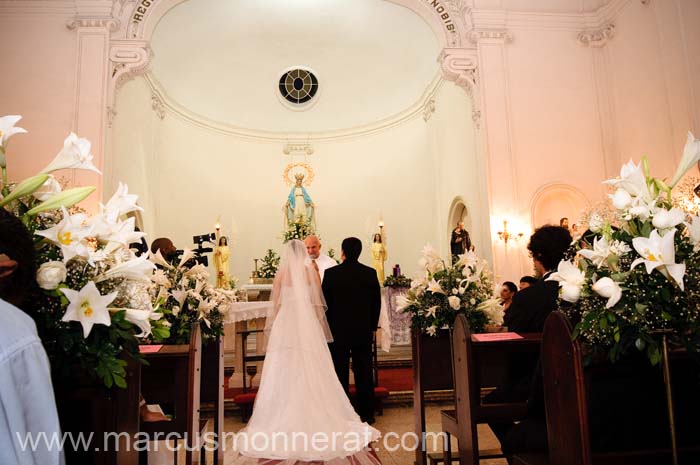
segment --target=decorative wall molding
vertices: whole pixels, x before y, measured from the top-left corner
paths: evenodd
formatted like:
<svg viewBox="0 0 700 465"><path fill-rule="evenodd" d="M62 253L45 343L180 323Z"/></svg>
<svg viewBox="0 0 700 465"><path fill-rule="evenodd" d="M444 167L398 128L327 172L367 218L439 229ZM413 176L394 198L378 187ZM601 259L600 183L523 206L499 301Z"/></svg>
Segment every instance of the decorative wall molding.
<svg viewBox="0 0 700 465"><path fill-rule="evenodd" d="M161 121L165 118L165 105L161 96L156 92L152 92L151 97L151 106L154 111Z"/></svg>
<svg viewBox="0 0 700 465"><path fill-rule="evenodd" d="M332 141L364 136L387 130L405 123L423 115L426 103L435 97L445 79L439 71L425 90L423 95L410 107L398 113L377 121L360 126L339 130L298 133L286 133L246 128L219 121L213 120L190 110L171 98L154 76L149 73L144 74L143 79L151 94L157 94L162 101L164 111L193 125L220 133L233 135L244 139L287 143L291 140L304 141Z"/></svg>
<svg viewBox="0 0 700 465"><path fill-rule="evenodd" d="M145 73L150 60L150 49L147 43L143 41L112 40L109 52L109 61L110 79L107 91L107 99L108 127L112 126L113 119L117 112L115 107L116 93L119 88L126 82L141 74Z"/></svg>
<svg viewBox="0 0 700 465"><path fill-rule="evenodd" d="M456 49L446 48L441 53L439 60L445 78L454 82L465 90L469 96L472 102L472 119L477 129L481 127L481 102L479 90L478 75L478 59L476 50L469 50L460 48Z"/></svg>
<svg viewBox="0 0 700 465"><path fill-rule="evenodd" d="M423 120L426 122L431 118L434 113L436 109L435 102L435 98L433 97L426 102L424 106L423 113Z"/></svg>
<svg viewBox="0 0 700 465"><path fill-rule="evenodd" d="M578 34L578 39L579 43L585 46L596 47L603 47L613 38L615 31L615 26L613 23L609 23L600 28L584 31Z"/></svg>
<svg viewBox="0 0 700 465"><path fill-rule="evenodd" d="M308 155L312 155L314 152L314 148L310 143L306 142L288 142L283 149L283 153L286 155L303 154Z"/></svg>
<svg viewBox="0 0 700 465"><path fill-rule="evenodd" d="M99 18L77 17L67 21L66 25L69 30L74 30L78 28L105 28L112 33L120 29L120 20L111 17L103 18Z"/></svg>
<svg viewBox="0 0 700 465"><path fill-rule="evenodd" d="M513 35L508 30L504 29L475 29L470 32L468 36L470 42L475 45L483 41L497 41L505 43L509 43L513 41Z"/></svg>

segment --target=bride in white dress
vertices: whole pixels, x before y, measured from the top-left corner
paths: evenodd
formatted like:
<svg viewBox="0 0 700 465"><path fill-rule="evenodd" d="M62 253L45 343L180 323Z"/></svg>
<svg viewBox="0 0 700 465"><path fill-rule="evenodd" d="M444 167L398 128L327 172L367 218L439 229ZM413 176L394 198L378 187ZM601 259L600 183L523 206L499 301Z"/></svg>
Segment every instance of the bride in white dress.
<svg viewBox="0 0 700 465"><path fill-rule="evenodd" d="M308 252L300 240L291 240L285 247L282 262L275 278L271 299L273 305L266 322L266 356L252 416L247 426L236 435L234 465L291 465L301 462L312 462L336 465L376 465L381 464L368 445L380 437L379 431L362 422L350 403L336 375L327 343L333 340L325 315L326 308L317 271L304 263Z"/></svg>

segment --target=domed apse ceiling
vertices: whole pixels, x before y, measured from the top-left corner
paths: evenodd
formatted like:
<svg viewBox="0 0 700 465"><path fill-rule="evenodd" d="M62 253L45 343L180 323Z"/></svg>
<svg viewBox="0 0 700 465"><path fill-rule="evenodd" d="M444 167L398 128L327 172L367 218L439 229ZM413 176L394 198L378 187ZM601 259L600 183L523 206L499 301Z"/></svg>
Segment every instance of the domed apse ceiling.
<svg viewBox="0 0 700 465"><path fill-rule="evenodd" d="M351 128L373 123L406 110L420 99L438 73L439 43L427 23L410 9L382 0L189 0L178 5L165 15L156 28L152 41L153 52L152 75L169 98L194 113L215 121L243 128L284 133L308 133ZM309 68L318 79L318 92L303 110L297 110L280 95L279 81L284 72L296 67Z"/></svg>

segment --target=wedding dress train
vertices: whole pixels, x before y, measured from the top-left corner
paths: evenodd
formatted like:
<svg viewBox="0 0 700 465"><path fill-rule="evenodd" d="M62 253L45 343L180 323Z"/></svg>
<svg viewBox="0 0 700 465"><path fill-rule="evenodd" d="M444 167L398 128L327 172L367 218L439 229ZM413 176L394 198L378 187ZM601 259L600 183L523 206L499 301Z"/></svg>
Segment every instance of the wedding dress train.
<svg viewBox="0 0 700 465"><path fill-rule="evenodd" d="M296 240L288 242L284 258L276 277L272 295L273 309L268 316L266 327L267 347L263 370L252 416L247 426L236 435L234 465L291 465L302 462L324 463L331 465L377 465L381 463L368 445L380 437L379 431L363 422L354 410L337 378L327 344L331 337L325 315L325 304L317 275L313 269L304 265L306 250L302 242Z"/></svg>

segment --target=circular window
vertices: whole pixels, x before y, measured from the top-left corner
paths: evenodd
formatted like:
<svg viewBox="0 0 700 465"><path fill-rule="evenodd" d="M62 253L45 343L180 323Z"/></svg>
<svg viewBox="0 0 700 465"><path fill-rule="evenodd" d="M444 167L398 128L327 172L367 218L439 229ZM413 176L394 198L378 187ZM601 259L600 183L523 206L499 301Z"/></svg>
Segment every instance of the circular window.
<svg viewBox="0 0 700 465"><path fill-rule="evenodd" d="M287 71L280 77L279 84L279 90L284 99L293 104L302 104L311 100L316 94L318 90L318 80L314 74L308 70L298 68Z"/></svg>

